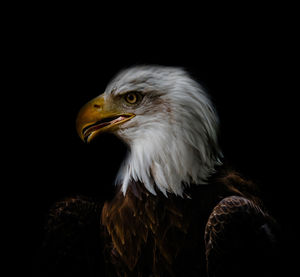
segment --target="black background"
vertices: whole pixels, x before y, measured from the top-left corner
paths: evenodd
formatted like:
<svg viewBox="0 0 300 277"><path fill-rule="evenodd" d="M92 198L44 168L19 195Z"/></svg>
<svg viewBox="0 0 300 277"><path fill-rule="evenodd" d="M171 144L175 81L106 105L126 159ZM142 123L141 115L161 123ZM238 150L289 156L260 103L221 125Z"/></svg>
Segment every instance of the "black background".
<svg viewBox="0 0 300 277"><path fill-rule="evenodd" d="M8 71L15 73L11 87L13 98L8 104L17 118L8 130L17 134L10 149L9 164L11 168L9 183L13 191L13 200L20 203L12 218L19 218L16 229L26 243L21 253L32 260L43 239L43 226L48 209L56 201L66 196L80 194L96 197L101 200L109 199L113 192L114 177L126 151L125 146L114 137L104 136L89 145L85 145L76 134L75 125L76 115L83 104L103 92L110 79L122 68L136 64L158 64L184 67L204 86L212 97L219 113L221 124L220 140L226 159L238 170L251 179L260 184L267 205L282 227L286 254L289 264L293 264L292 257L289 253L294 247L297 229L295 225L298 178L295 160L297 148L296 132L298 128L295 104L296 98L294 80L296 76L294 69L295 51L292 15L280 9L256 7L252 9L241 8L237 13L228 6L229 13L221 8L207 15L205 10L181 11L172 17L172 10L166 9L158 15L159 7L145 16L133 11L130 15L120 9L122 16L115 14L113 10L97 9L90 13L78 6L74 11L71 7L41 8L39 13L24 13L11 35ZM287 13L284 19L281 13Z"/></svg>

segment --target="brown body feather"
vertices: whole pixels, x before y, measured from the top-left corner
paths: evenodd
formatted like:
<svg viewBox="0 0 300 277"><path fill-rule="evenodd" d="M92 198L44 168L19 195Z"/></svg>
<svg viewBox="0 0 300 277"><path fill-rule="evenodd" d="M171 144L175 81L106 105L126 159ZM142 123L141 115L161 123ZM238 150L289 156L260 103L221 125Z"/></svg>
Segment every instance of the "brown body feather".
<svg viewBox="0 0 300 277"><path fill-rule="evenodd" d="M170 194L167 198L159 193L155 196L146 191L141 184L131 184L125 196L120 191L111 202L105 203L102 212L101 222L104 228L106 243L105 255L107 259L107 263L111 265L112 276L198 276L206 274L206 263L204 237L205 226L209 223L211 228L207 228L207 232L214 231L214 227L221 227L212 224L213 219L212 212L221 200L230 196L237 196L248 201L254 207L263 210L262 204L257 194L257 189L253 183L247 181L234 172L222 172L209 179L209 184L196 186L188 190L184 199ZM257 216L253 214L255 222Z"/></svg>
<svg viewBox="0 0 300 277"><path fill-rule="evenodd" d="M51 265L47 264L47 268L51 268L53 275L43 272L43 276L63 276L70 273L70 260L75 262L74 274L69 276L99 276L100 272L108 276L241 276L248 276L247 272L258 277L261 271L266 277L269 269L267 259L272 248L267 242L270 238L271 218L265 210L258 195L256 187L252 182L248 182L235 172L222 170L209 179L208 185L195 185L187 189L183 198L170 194L167 198L162 194L153 195L143 188L143 184L131 183L125 196L121 192L117 193L113 200L104 204L103 208L84 198L69 198L56 204L50 213L47 236L44 247L47 257L56 257ZM265 271L258 269L258 265L260 260L264 260ZM248 270L256 267L256 271ZM257 266L250 263L255 261ZM81 270L88 267L87 271Z"/></svg>

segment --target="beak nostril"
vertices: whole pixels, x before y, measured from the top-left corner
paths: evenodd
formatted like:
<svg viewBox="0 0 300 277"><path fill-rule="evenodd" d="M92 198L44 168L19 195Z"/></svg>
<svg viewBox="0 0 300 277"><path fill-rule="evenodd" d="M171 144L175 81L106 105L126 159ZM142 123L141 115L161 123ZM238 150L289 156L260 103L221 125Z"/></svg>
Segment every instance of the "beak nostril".
<svg viewBox="0 0 300 277"><path fill-rule="evenodd" d="M101 106L97 104L94 104L94 107L97 108L101 108Z"/></svg>

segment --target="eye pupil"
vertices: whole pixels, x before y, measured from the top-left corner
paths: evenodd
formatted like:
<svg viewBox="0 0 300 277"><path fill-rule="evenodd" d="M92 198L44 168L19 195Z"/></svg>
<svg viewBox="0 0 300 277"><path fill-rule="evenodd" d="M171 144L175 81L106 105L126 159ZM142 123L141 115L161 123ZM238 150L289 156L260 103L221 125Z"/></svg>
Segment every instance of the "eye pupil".
<svg viewBox="0 0 300 277"><path fill-rule="evenodd" d="M131 93L127 94L126 98L127 102L129 102L131 104L135 103L137 101L137 97L134 93Z"/></svg>

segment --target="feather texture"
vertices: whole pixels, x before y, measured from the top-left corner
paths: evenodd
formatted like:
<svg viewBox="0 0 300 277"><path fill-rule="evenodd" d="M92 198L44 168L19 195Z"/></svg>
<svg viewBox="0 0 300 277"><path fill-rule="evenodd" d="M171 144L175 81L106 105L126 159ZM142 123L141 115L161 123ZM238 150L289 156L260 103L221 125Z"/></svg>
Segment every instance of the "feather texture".
<svg viewBox="0 0 300 277"><path fill-rule="evenodd" d="M205 231L206 258L207 262L207 272L210 277L215 276L274 276L276 272L276 268L273 264L277 255L275 235L273 233L275 228L274 221L267 212L262 209L263 208L253 201L241 196L231 196L223 199L213 210L208 220Z"/></svg>
<svg viewBox="0 0 300 277"><path fill-rule="evenodd" d="M52 250L58 258L66 254L73 258L82 260L81 244L77 244L78 238L88 236L88 242L101 240L103 253L98 258L105 262L105 275L110 276L167 276L228 276L268 276L273 249L274 227L272 219L264 209L255 185L233 172L229 172L221 168L222 153L219 147L217 138L218 128L218 116L209 98L200 85L195 82L183 69L157 66L140 66L127 69L119 73L108 85L101 99L117 108L118 111L135 115L131 119L123 122L113 132L129 145L128 156L121 167L116 182L119 186L118 191L113 200L105 203L102 209L94 210L99 205L80 199L68 199L55 206L51 214L48 228L50 237L57 238L57 234L65 235L65 240L60 240L60 247ZM129 105L120 101L125 93L137 91L141 100L135 105ZM87 276L85 272L79 276ZM99 218L101 210L101 225ZM90 230L100 231L95 233Z"/></svg>
<svg viewBox="0 0 300 277"><path fill-rule="evenodd" d="M143 100L139 106L126 110L136 113L135 117L121 126L116 134L129 145L130 152L119 172L116 183L122 186L122 192L126 193L128 186L131 182L138 182L144 185L148 191L155 195L155 187L166 196L168 192L183 197L184 187L194 184L204 184L209 176L214 172L214 167L221 164L222 154L217 142L218 122L218 116L208 96L200 85L196 82L181 68L157 66L138 66L121 71L110 83L104 93L108 99L116 97L128 91L138 91L144 95Z"/></svg>
<svg viewBox="0 0 300 277"><path fill-rule="evenodd" d="M267 261L274 257L272 253L275 248L271 239L275 224L264 208L257 194L253 183L247 181L234 172L220 171L208 180L209 186L194 186L186 190L186 196L181 198L169 193L167 198L158 190L155 196L150 193L139 184L131 183L125 196L120 191L113 201L106 203L102 211L102 223L106 230L106 255L114 276L206 276L206 269L210 276L226 276L226 271L233 276L246 276L244 272L254 265L256 276L268 272L271 268ZM252 255L259 257L263 251L266 264L258 263L259 259L253 259ZM235 258L239 255L246 259L239 266L235 266ZM230 271L224 266L233 267L236 271ZM240 255L240 253L247 253L247 255ZM188 193L192 197L187 197Z"/></svg>
<svg viewBox="0 0 300 277"><path fill-rule="evenodd" d="M263 207L255 189L255 185L233 172L220 170L209 178L207 186L192 186L186 189L184 197L177 197L171 193L167 197L158 190L155 196L138 183L131 183L125 196L120 190L112 201L105 203L101 210L102 205L81 197L71 198L60 201L51 209L47 226L47 234L42 253L44 270L37 276L103 276L138 276L142 277L179 276L223 276L273 276L276 250L274 222Z"/></svg>

